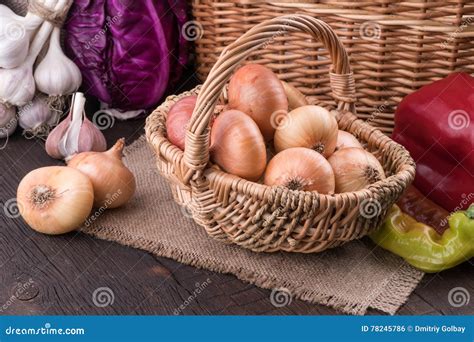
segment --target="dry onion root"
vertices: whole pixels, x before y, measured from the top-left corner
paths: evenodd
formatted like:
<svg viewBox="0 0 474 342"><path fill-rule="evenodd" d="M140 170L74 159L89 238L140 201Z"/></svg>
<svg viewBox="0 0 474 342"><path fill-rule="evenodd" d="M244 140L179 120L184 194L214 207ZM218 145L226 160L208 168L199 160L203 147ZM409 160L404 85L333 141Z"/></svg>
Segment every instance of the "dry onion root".
<svg viewBox="0 0 474 342"><path fill-rule="evenodd" d="M299 147L287 149L279 153L274 157L270 161L265 172L264 183L270 186L284 186L292 190L315 191L324 194L330 194L334 193L335 187L335 180L333 171L330 164L321 154L310 149Z"/></svg>
<svg viewBox="0 0 474 342"><path fill-rule="evenodd" d="M288 113L287 118L280 123L275 133L274 141L274 145L277 152L290 148L297 147L305 147L320 153L326 157L330 156L334 151L336 147L338 131L338 126L335 117L328 112L325 108L319 106L307 105L295 109Z"/></svg>
<svg viewBox="0 0 474 342"><path fill-rule="evenodd" d="M334 153L328 160L335 174L336 192L339 193L357 191L367 187L371 184L386 178L382 166L374 155L360 148L351 147L349 148L344 148Z"/></svg>
<svg viewBox="0 0 474 342"><path fill-rule="evenodd" d="M88 177L77 170L63 166L53 166L36 169L32 171L25 176L20 183L17 192L17 201L19 210L21 215L29 226L35 230L42 233L55 235L69 232L77 228L84 222L91 211L93 203L93 188L91 182Z"/></svg>

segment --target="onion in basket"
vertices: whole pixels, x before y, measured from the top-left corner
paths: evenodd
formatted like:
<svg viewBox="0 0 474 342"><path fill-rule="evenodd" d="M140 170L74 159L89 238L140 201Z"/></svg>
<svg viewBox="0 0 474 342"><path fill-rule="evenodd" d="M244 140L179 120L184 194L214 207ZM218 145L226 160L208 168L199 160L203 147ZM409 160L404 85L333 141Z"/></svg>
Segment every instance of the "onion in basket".
<svg viewBox="0 0 474 342"><path fill-rule="evenodd" d="M337 139L336 150L339 150L343 148L355 147L362 148L362 146L355 136L350 133L345 131L339 130L338 133Z"/></svg>
<svg viewBox="0 0 474 342"><path fill-rule="evenodd" d="M167 116L166 121L166 126L167 136L170 142L178 147L183 151L185 147L185 139L186 127L190 119L194 109L196 105L197 97L196 95L191 95L181 99L172 106Z"/></svg>
<svg viewBox="0 0 474 342"><path fill-rule="evenodd" d="M336 193L357 191L367 187L369 185L385 178L384 170L382 166L374 155L361 148L352 147L350 148L344 148L334 153L328 160L334 171L336 184Z"/></svg>
<svg viewBox="0 0 474 342"><path fill-rule="evenodd" d="M281 121L275 133L274 142L275 149L279 152L288 148L297 147L305 147L316 151L327 157L333 153L336 147L338 131L338 126L335 117L324 108L319 106L307 105L292 110L285 119Z"/></svg>
<svg viewBox="0 0 474 342"><path fill-rule="evenodd" d="M237 110L227 110L219 115L212 126L211 133L211 144L210 153L212 160L227 172L251 181L255 181L259 179L265 170L266 162L266 149L263 137L257 125L249 116L242 112Z"/></svg>
<svg viewBox="0 0 474 342"><path fill-rule="evenodd" d="M256 123L260 129L265 141L269 141L273 138L276 126L277 116L286 115L288 108L288 100L284 89L278 77L269 69L261 65L255 64L249 64L240 68L232 77L229 83L228 94L230 108L239 110L249 115Z"/></svg>
<svg viewBox="0 0 474 342"><path fill-rule="evenodd" d="M287 149L279 153L274 157L270 161L265 172L264 183L267 185L281 185L293 190L316 191L323 194L329 194L334 193L335 187L335 180L333 171L327 160L319 153L307 148L297 147Z"/></svg>

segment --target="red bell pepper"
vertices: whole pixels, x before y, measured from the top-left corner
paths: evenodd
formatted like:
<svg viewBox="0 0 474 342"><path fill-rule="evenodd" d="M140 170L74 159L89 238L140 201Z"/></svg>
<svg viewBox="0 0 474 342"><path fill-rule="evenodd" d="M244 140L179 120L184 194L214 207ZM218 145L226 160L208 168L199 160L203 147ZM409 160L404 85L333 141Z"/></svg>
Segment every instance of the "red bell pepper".
<svg viewBox="0 0 474 342"><path fill-rule="evenodd" d="M393 139L406 147L418 165L414 183L422 194L449 211L467 209L474 200L474 78L465 73L454 73L446 78L425 86L404 98L398 107L395 116L395 127L393 135Z"/></svg>

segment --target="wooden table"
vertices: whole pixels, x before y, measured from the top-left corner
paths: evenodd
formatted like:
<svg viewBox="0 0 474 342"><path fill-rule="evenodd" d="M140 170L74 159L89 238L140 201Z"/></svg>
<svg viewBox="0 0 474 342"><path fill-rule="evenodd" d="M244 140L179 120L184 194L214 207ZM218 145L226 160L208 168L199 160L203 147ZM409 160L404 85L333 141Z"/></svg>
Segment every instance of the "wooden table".
<svg viewBox="0 0 474 342"><path fill-rule="evenodd" d="M145 252L111 242L95 239L82 233L74 233L53 237L39 234L30 229L21 218L11 218L4 215L3 205L15 197L17 185L23 176L33 169L43 166L62 164L46 156L42 141L24 139L18 131L0 152L0 176L1 182L0 213L0 314L20 315L91 314L129 314L166 315L171 314L190 297L198 282L202 283L209 277L212 281L203 293L191 301L181 313L186 314L276 314L331 315L339 312L327 307L310 304L294 299L290 305L280 308L274 307L270 301L270 292L245 283L232 276L201 270L164 258L155 257ZM474 298L469 305L456 308L448 304L448 292L455 287L463 287L474 297L473 260L451 270L436 275L427 275L398 314L458 315L463 314L474 314ZM143 133L144 119L125 122L115 122L114 127L105 131L109 146L119 137L125 136L128 144ZM96 306L93 301L93 292L102 287L111 288L114 294L114 302L104 307ZM368 314L381 314L371 310Z"/></svg>

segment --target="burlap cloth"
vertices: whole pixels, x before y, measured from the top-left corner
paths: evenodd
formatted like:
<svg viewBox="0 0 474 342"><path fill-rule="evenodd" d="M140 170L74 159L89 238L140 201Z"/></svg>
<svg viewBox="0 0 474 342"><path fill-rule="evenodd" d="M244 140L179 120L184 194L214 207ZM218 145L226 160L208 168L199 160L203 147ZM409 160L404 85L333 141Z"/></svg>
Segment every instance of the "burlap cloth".
<svg viewBox="0 0 474 342"><path fill-rule="evenodd" d="M393 314L403 304L422 278L423 273L412 268L397 257L374 246L368 241L355 241L340 247L319 254L307 255L286 253L260 254L254 253L235 246L226 245L209 238L202 227L195 224L186 212L173 201L171 192L164 178L159 175L155 165L155 157L142 136L125 150L125 161L137 178L137 191L135 197L124 207L103 212L91 226L83 227L84 232L99 238L142 249L158 256L171 258L183 263L223 273L230 273L242 280L267 289L285 288L295 297L306 301L330 306L348 314L364 314L369 307Z"/></svg>

